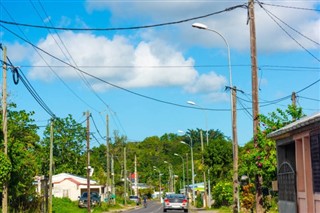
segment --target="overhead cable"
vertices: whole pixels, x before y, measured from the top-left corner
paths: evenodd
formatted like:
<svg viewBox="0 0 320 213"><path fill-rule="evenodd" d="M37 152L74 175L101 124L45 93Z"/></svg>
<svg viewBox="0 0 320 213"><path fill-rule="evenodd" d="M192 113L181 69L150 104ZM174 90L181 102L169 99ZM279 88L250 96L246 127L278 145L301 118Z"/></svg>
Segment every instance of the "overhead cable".
<svg viewBox="0 0 320 213"><path fill-rule="evenodd" d="M259 1L257 1L262 9L266 12L266 13L280 28L283 31L295 42L310 55L315 59L320 62L320 59L318 58L314 55L306 48L300 43L287 31L278 23L279 22L275 20L275 16L278 20L279 18L277 17L269 11L262 6Z"/></svg>
<svg viewBox="0 0 320 213"><path fill-rule="evenodd" d="M147 28L151 28L178 24L191 21L208 17L219 14L224 12L228 12L238 8L247 8L247 4L240 4L242 5L238 5L227 8L226 9L211 13L204 15L186 19L182 20L163 23L155 24L140 26L126 27L106 28L75 28L57 27L53 27L37 25L23 23L13 22L2 20L0 20L0 23L11 25L15 25L19 26L36 28L47 29L63 30L70 31L109 31L130 30L134 30Z"/></svg>

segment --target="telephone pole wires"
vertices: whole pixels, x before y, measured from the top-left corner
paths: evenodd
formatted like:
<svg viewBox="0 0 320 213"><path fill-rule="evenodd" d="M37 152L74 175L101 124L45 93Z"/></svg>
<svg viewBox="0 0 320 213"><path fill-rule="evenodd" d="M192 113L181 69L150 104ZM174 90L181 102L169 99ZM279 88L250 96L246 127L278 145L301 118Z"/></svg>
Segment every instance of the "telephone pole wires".
<svg viewBox="0 0 320 213"><path fill-rule="evenodd" d="M253 123L253 131L254 147L258 149L258 139L257 137L259 125L259 119L258 114L259 116L258 99L258 90L257 71L257 67L256 34L255 24L254 5L254 0L249 0L248 4L249 8L250 35L251 55L251 59L252 81L252 95ZM256 188L256 212L258 213L262 213L263 211L262 188L262 176L258 174L257 173L255 178Z"/></svg>
<svg viewBox="0 0 320 213"><path fill-rule="evenodd" d="M4 45L3 50L3 80L2 99L2 117L3 127L4 147L4 154L6 158L8 155L8 149L7 130L7 66L6 62L7 58L7 49ZM8 211L8 179L7 177L4 183L3 182L2 201L2 211L3 213L7 213Z"/></svg>

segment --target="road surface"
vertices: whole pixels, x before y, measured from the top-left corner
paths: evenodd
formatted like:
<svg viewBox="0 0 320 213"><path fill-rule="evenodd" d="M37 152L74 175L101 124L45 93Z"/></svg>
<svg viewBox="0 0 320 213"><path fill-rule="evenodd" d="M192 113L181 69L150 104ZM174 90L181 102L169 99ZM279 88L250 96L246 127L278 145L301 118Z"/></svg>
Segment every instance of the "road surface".
<svg viewBox="0 0 320 213"><path fill-rule="evenodd" d="M142 205L137 206L135 209L126 211L124 212L129 213L163 213L163 208L161 203L157 201L148 201L147 204L147 208L143 208L145 207ZM171 213L183 213L183 211L181 210L169 210L166 212ZM189 212L191 212L190 210Z"/></svg>

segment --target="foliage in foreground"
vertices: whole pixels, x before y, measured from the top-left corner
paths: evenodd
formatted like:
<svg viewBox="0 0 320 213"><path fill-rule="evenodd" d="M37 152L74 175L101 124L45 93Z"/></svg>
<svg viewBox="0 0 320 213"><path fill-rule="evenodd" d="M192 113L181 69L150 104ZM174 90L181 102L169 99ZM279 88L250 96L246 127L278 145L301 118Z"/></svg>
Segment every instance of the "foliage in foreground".
<svg viewBox="0 0 320 213"><path fill-rule="evenodd" d="M214 203L214 207L217 208L221 207L222 206L228 206L232 204L233 200L233 186L231 182L224 181L220 181L213 187L212 196L215 201Z"/></svg>

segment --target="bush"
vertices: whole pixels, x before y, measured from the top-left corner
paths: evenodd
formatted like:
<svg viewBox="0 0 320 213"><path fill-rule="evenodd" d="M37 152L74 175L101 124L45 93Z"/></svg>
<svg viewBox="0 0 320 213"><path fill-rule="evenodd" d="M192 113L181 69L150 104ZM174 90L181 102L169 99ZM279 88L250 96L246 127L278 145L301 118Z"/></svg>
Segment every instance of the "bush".
<svg viewBox="0 0 320 213"><path fill-rule="evenodd" d="M229 206L232 204L233 200L233 186L231 182L230 182L223 181L219 182L213 187L212 196L215 202L214 203L214 207L218 208L222 206Z"/></svg>

